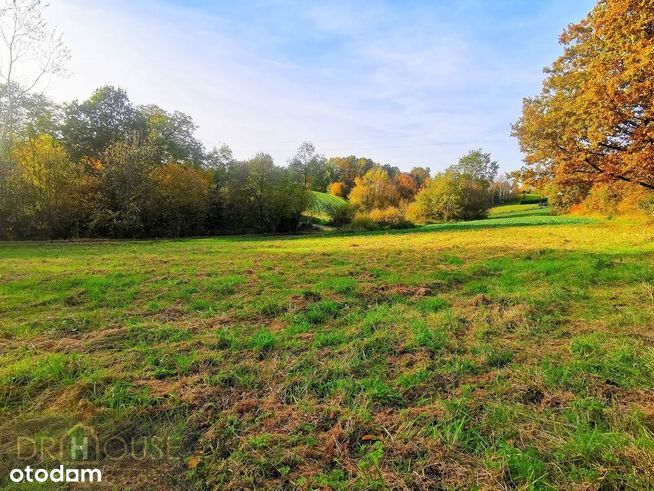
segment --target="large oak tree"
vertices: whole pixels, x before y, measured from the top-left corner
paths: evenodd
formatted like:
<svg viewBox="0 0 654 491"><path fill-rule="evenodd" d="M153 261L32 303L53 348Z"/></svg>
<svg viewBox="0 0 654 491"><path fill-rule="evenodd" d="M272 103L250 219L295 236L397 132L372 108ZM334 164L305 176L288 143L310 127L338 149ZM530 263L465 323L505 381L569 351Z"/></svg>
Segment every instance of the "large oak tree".
<svg viewBox="0 0 654 491"><path fill-rule="evenodd" d="M650 0L600 0L587 17L577 24L569 25L560 38L565 51L546 71L547 75L540 96L525 99L522 116L514 126L514 131L526 156L521 178L531 184L554 182L563 186L588 186L593 183L623 181L654 189L654 2Z"/></svg>

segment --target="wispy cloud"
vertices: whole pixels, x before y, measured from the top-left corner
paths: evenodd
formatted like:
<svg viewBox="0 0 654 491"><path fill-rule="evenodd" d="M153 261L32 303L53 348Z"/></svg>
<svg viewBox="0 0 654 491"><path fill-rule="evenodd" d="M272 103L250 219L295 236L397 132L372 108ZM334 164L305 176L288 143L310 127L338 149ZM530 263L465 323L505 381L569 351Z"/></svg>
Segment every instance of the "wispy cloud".
<svg viewBox="0 0 654 491"><path fill-rule="evenodd" d="M556 39L564 25L581 17L591 6L591 0L575 2L556 0L540 6L535 2L505 1L419 2L301 2L275 1L212 2L59 0L50 7L49 18L62 29L73 53L70 79L52 82L50 93L62 100L87 97L95 87L107 83L123 86L137 103L154 103L191 114L200 126L199 134L208 147L226 141L242 159L258 151L267 151L283 163L303 140L310 139L325 155L358 154L405 167L425 165L441 169L470 148L482 146L491 151L507 169L515 167L521 159L515 142L509 137L509 125L519 114L521 97L537 92L542 69L558 52Z"/></svg>

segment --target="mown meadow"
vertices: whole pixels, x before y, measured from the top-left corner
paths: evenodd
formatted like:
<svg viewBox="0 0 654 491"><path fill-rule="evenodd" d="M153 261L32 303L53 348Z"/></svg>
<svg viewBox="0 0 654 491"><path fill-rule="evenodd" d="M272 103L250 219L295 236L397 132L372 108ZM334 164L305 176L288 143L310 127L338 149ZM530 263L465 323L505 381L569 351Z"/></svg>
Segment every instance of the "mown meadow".
<svg viewBox="0 0 654 491"><path fill-rule="evenodd" d="M327 193L312 191L310 194L310 204L308 209L303 213L307 216L312 217L325 222L329 221L338 207L347 204L347 200Z"/></svg>
<svg viewBox="0 0 654 491"><path fill-rule="evenodd" d="M77 422L93 427L102 442L160 437L176 443L166 453L114 454L112 444L103 445L99 466L109 484L129 489L140 475L151 489L583 489L644 489L654 486L654 333L654 225L627 218L611 220L548 215L548 211L527 205L510 210L494 210L488 220L438 225L402 231L172 240L29 243L0 243L0 480L9 489L8 472L17 463L16 442L19 436L55 438ZM38 489L57 489L52 483Z"/></svg>

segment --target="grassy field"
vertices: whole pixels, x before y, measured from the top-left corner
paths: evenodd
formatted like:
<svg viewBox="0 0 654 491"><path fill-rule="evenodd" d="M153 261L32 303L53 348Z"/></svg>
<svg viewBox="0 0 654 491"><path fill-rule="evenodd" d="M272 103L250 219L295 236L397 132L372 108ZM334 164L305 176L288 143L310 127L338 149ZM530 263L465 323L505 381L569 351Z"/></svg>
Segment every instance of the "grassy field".
<svg viewBox="0 0 654 491"><path fill-rule="evenodd" d="M99 467L118 490L145 482L150 489L332 488L337 489L642 489L654 487L654 226L635 221L553 217L531 209L478 222L438 225L392 233L336 234L290 237L234 237L191 240L0 244L0 483L8 487L8 470L27 462L47 467L55 461L47 455L16 456L19 436L53 442L76 423L83 423L99 437ZM130 441L129 453L120 446Z"/></svg>
<svg viewBox="0 0 654 491"><path fill-rule="evenodd" d="M339 206L346 204L346 200L337 196L328 193L324 193L313 191L310 192L312 200L309 208L305 214L326 222L330 219L331 213Z"/></svg>
<svg viewBox="0 0 654 491"><path fill-rule="evenodd" d="M551 210L547 207L543 207L538 204L511 204L491 208L489 212L489 217L515 216L526 215L532 215L536 214L547 215L551 214Z"/></svg>

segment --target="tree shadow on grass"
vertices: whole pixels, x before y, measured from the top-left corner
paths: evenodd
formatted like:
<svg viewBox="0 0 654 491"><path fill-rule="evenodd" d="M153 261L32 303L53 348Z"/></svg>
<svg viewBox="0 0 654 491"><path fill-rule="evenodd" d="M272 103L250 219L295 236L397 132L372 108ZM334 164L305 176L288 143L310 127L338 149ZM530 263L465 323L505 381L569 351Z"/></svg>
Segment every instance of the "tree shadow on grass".
<svg viewBox="0 0 654 491"><path fill-rule="evenodd" d="M312 232L291 234L237 235L188 237L173 239L169 238L127 239L100 239L96 240L90 239L75 241L30 241L0 242L0 258L25 258L33 256L42 256L45 251L40 246L48 248L48 255L57 256L61 250L70 246L94 247L99 246L118 246L139 243L143 244L180 243L202 240L238 242L253 242L274 240L298 240L319 238L323 239L349 237L360 237L386 235L397 235L421 233L428 233L496 228L589 224L598 221L591 218L571 216L558 216L535 211L526 215L493 217L479 220L455 222L440 223L402 229L386 229L370 231L338 231ZM39 249L29 249L35 246Z"/></svg>
<svg viewBox="0 0 654 491"><path fill-rule="evenodd" d="M550 209L543 208L541 209L536 209L521 211L515 211L515 212L492 215L487 218L488 220L513 218L533 216L556 216L562 218L561 216L553 215Z"/></svg>
<svg viewBox="0 0 654 491"><path fill-rule="evenodd" d="M291 235L240 236L222 237L216 239L227 239L233 241L250 241L267 240L274 238L293 240L309 238L330 238L387 235L397 235L419 233L431 233L443 231L458 231L493 228L543 226L587 224L596 223L595 219L580 217L546 215L534 213L533 215L525 215L513 217L500 217L462 222L452 222L426 225L412 228L398 229L387 229L371 231L340 231L317 233L311 233Z"/></svg>

